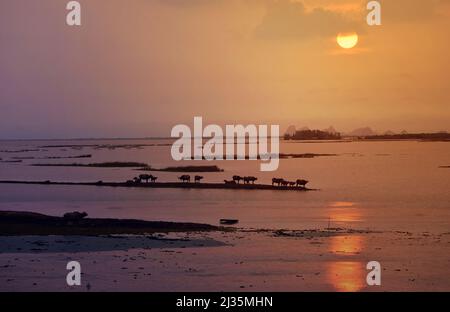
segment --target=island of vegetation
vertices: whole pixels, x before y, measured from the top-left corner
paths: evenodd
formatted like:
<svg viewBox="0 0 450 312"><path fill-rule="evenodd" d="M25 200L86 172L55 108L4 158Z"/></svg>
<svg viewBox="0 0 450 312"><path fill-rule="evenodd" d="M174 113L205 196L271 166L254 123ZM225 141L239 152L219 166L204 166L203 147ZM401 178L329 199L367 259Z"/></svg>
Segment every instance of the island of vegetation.
<svg viewBox="0 0 450 312"><path fill-rule="evenodd" d="M83 167L106 168L130 168L149 167L149 165L145 163L133 162L105 162L101 163L90 163L86 164L80 163L39 163L31 164L31 166L42 166L47 167L45 166L56 167Z"/></svg>
<svg viewBox="0 0 450 312"><path fill-rule="evenodd" d="M80 167L103 168L139 168L136 170L145 171L150 171L173 172L223 172L224 170L214 165L210 166L206 165L200 166L181 166L161 168L154 168L149 165L145 163L133 162L104 162L102 163L89 163L85 164L81 163L37 163L31 164L32 166L55 167Z"/></svg>
<svg viewBox="0 0 450 312"><path fill-rule="evenodd" d="M137 170L146 171L151 171L172 172L221 172L225 171L217 166L213 165L211 166L180 166L172 167L160 168L144 167Z"/></svg>
<svg viewBox="0 0 450 312"><path fill-rule="evenodd" d="M319 130L298 130L300 131L295 131L295 133L290 134L286 133L284 136L285 141L286 140L338 140L342 139L340 133L333 133L325 131Z"/></svg>
<svg viewBox="0 0 450 312"><path fill-rule="evenodd" d="M310 158L321 157L334 156L338 156L338 154L330 154L318 153L320 154L314 153L306 153L298 154L293 153L289 154L281 154L279 155L280 159L299 158Z"/></svg>
<svg viewBox="0 0 450 312"><path fill-rule="evenodd" d="M434 141L450 141L450 133L442 132L436 133L411 133L393 134L377 135L365 136L364 139L369 140L411 140Z"/></svg>
<svg viewBox="0 0 450 312"><path fill-rule="evenodd" d="M142 174L134 178L125 182L106 182L102 181L92 182L56 182L47 180L45 181L16 181L12 180L0 181L0 184L24 184L47 185L72 185L87 186L110 187L125 187L156 188L172 188L195 189L218 189L241 190L265 190L288 191L307 191L314 190L306 187L309 181L303 179L291 180L286 180L282 178L272 178L272 184L262 184L254 183L259 179L252 176L245 176L233 175L231 180L226 180L222 183L213 183L201 182L205 178L199 175L191 176L186 174L182 175L177 178L180 182L157 182L158 177L148 174Z"/></svg>

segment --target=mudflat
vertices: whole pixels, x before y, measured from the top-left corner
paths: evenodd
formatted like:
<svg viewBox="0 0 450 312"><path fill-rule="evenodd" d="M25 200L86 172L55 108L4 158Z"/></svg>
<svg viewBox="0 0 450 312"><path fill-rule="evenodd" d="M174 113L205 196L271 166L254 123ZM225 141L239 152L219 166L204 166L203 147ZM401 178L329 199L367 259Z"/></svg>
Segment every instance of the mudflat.
<svg viewBox="0 0 450 312"><path fill-rule="evenodd" d="M92 218L85 218L78 220L73 220L62 217L52 216L30 212L0 211L0 236L23 235L98 235L121 234L139 234L177 232L208 231L215 231L222 228L206 224L194 223L185 223L154 221L148 221L128 219Z"/></svg>

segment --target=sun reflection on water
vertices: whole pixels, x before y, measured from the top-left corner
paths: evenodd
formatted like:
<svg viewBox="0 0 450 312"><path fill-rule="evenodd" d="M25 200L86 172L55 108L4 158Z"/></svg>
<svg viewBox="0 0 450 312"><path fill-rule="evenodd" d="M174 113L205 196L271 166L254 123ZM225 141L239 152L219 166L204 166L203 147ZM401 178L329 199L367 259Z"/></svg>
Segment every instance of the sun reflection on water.
<svg viewBox="0 0 450 312"><path fill-rule="evenodd" d="M359 222L363 220L363 216L360 208L355 203L351 202L344 202L340 201L338 202L334 202L330 203L328 208L326 211L326 217L333 223L344 223Z"/></svg>
<svg viewBox="0 0 450 312"><path fill-rule="evenodd" d="M331 237L330 246L329 250L333 253L339 254L343 254L354 255L362 251L364 242L364 237L359 235L350 235L348 236L337 236Z"/></svg>
<svg viewBox="0 0 450 312"><path fill-rule="evenodd" d="M364 264L358 261L353 261L351 258L358 254L363 250L364 242L364 237L357 235L354 236L350 235L348 236L339 236L331 237L330 248L329 247L330 252L340 256L348 257L348 260L330 262L327 266L327 277L329 281L337 291L348 292L355 292L360 290L364 287L365 275Z"/></svg>
<svg viewBox="0 0 450 312"><path fill-rule="evenodd" d="M363 264L359 262L345 261L341 261L339 262L333 262L328 265L328 279L337 291L346 292L353 292L360 291L364 286L364 268Z"/></svg>

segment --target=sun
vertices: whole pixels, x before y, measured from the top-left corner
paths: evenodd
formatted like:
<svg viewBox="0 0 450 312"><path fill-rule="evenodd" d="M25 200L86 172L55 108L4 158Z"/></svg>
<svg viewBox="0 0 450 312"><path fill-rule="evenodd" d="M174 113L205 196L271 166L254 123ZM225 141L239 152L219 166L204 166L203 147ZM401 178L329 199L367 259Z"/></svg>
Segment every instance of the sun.
<svg viewBox="0 0 450 312"><path fill-rule="evenodd" d="M339 46L345 49L349 49L353 48L357 45L358 41L358 35L354 32L350 33L340 33L337 35L336 40Z"/></svg>

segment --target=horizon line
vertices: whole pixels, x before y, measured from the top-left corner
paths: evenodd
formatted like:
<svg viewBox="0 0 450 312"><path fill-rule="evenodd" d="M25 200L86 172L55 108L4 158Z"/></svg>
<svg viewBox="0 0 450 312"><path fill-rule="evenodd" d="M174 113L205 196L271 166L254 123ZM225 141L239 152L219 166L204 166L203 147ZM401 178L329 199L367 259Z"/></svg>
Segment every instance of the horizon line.
<svg viewBox="0 0 450 312"><path fill-rule="evenodd" d="M56 138L0 138L0 141L74 141L81 140L79 141L100 140L158 140L179 139L179 137L147 136L149 137L88 137ZM442 130L438 131L428 131L408 132L409 135L413 134L435 134L450 133L446 130ZM354 136L348 135L344 132L337 132L344 137L349 137L347 138L356 137L363 137L370 136L385 135L385 133L377 133L373 135L359 136ZM279 136L279 138L283 139L287 133L283 133L285 134ZM197 137L202 139L213 138L211 137ZM197 138L192 136L188 138L194 139ZM393 135L401 135L401 133L396 133ZM270 138L273 136L267 136L264 138ZM222 136L222 138L227 138L226 136ZM249 138L246 135L245 138Z"/></svg>

